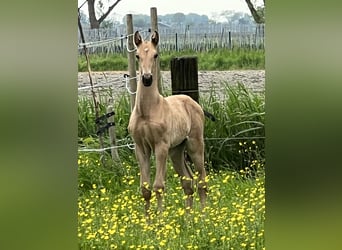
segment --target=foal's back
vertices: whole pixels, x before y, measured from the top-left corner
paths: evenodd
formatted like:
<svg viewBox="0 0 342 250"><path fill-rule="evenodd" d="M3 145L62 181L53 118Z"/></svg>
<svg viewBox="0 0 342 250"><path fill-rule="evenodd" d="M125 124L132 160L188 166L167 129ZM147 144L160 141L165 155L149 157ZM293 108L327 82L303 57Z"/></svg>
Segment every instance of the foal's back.
<svg viewBox="0 0 342 250"><path fill-rule="evenodd" d="M175 116L182 116L184 120L185 119L191 119L191 122L194 122L198 123L201 121L202 125L204 121L204 115L202 107L190 97L186 95L174 95L165 98L165 101L169 104L170 110Z"/></svg>

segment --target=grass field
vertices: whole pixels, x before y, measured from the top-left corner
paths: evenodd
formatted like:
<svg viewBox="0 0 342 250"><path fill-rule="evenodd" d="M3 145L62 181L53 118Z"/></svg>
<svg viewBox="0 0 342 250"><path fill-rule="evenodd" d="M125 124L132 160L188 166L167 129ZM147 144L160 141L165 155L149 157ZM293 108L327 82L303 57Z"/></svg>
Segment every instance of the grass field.
<svg viewBox="0 0 342 250"><path fill-rule="evenodd" d="M205 155L209 186L208 203L203 213L199 211L199 203L197 193L194 194L194 209L187 214L184 207L184 195L178 179L169 162L166 189L164 196L164 211L161 215L157 213L155 196L153 196L150 222L146 220L143 209L144 202L141 197L139 185L139 168L135 159L133 150L126 147L119 149L121 164L113 164L109 153L87 152L79 152L78 167L79 178L78 219L79 249L264 249L265 194L264 119L264 95L249 92L242 84L236 87L228 87L221 93L224 97L218 98L214 92L201 99L203 107L215 115L218 122L206 122L205 130L206 144ZM99 144L95 131L93 105L90 99L79 98L79 147L98 148ZM123 144L132 142L126 130L130 112L129 97L123 94L114 104L117 139ZM100 105L101 113L105 112L105 102ZM152 177L155 170L154 158L152 159ZM106 135L105 142L109 141Z"/></svg>
<svg viewBox="0 0 342 250"><path fill-rule="evenodd" d="M224 49L214 49L206 52L197 52L189 50L177 52L160 51L160 66L161 70L170 70L170 60L175 57L190 56L196 56L198 59L198 70L219 70L242 69L265 69L265 50L239 49L230 50ZM128 60L126 55L118 54L100 55L94 54L89 56L90 58L91 69L94 71L106 71L127 70L128 66ZM79 56L78 61L78 71L82 72L87 71L86 61L84 56Z"/></svg>
<svg viewBox="0 0 342 250"><path fill-rule="evenodd" d="M147 222L143 209L143 200L140 195L138 165L123 164L125 173L119 180L114 176L107 181L104 186L93 184L89 190L78 197L78 236L80 249L264 249L265 192L264 184L265 178L263 165L255 162L257 169L253 174L248 170L236 172L225 171L209 172L208 176L209 190L209 196L207 206L202 214L199 210L199 202L197 194L194 194L194 209L188 214L184 211L184 195L179 182L179 178L174 173L172 167L168 164L168 175L166 187L167 191L164 196L164 211L161 215L157 212L155 196L152 197L152 204L151 220ZM79 168L101 168L99 161L93 160L85 154L79 154ZM80 182L80 190L84 184Z"/></svg>

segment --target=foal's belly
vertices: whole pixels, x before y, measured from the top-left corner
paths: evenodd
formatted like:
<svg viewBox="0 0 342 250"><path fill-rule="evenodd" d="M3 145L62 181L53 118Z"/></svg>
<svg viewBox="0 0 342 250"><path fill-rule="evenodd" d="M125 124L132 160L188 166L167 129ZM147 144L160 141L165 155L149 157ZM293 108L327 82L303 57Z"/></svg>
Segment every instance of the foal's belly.
<svg viewBox="0 0 342 250"><path fill-rule="evenodd" d="M147 146L153 150L154 150L156 145L160 143L164 143L168 145L172 148L182 143L186 139L190 129L188 125L184 121L181 123L175 124L173 120L168 123L164 122L140 121L135 127L132 132L133 132L132 136L135 142L142 145Z"/></svg>

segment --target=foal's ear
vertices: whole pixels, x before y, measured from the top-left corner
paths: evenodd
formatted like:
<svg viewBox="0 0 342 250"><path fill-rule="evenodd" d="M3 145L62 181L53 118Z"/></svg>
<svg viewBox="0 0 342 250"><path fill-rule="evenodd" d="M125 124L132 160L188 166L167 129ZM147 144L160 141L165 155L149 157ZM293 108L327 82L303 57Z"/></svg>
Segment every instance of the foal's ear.
<svg viewBox="0 0 342 250"><path fill-rule="evenodd" d="M154 31L151 36L151 42L156 46L158 44L159 40L159 35L157 31Z"/></svg>
<svg viewBox="0 0 342 250"><path fill-rule="evenodd" d="M142 38L139 32L140 31L136 31L134 34L134 42L137 47L142 43Z"/></svg>

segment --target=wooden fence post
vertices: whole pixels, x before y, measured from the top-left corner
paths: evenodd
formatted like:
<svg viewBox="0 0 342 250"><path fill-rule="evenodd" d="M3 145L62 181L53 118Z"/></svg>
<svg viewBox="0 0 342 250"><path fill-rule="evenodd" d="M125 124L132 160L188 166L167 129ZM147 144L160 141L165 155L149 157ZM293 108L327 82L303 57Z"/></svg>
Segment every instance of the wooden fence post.
<svg viewBox="0 0 342 250"><path fill-rule="evenodd" d="M135 93L137 88L136 73L136 62L135 51L135 47L133 43L133 25L132 14L127 14L126 16L127 30L127 36L128 41L127 45L128 55L128 66L129 76L130 80L129 80L131 100L131 111L133 110L135 103L135 99L136 95Z"/></svg>
<svg viewBox="0 0 342 250"><path fill-rule="evenodd" d="M124 49L124 37L125 36L121 35L121 39L120 43L121 47L121 52L123 56L125 54Z"/></svg>
<svg viewBox="0 0 342 250"><path fill-rule="evenodd" d="M229 31L228 34L228 43L229 49L232 49L232 44L231 35L231 31Z"/></svg>
<svg viewBox="0 0 342 250"><path fill-rule="evenodd" d="M178 36L176 32L175 37L175 46L177 53L179 51L178 48Z"/></svg>
<svg viewBox="0 0 342 250"><path fill-rule="evenodd" d="M198 74L198 68L197 57L179 57L171 59L171 72L172 90L172 94L184 94L188 95L193 98L197 102L199 102Z"/></svg>
<svg viewBox="0 0 342 250"><path fill-rule="evenodd" d="M111 154L113 161L118 162L120 162L120 158L116 147L116 139L115 128L114 115L113 115L107 118L108 125L109 124L113 125L109 127L108 126L108 130L110 139L110 144L112 148L111 149ZM110 104L107 108L107 114L108 114L114 111L113 108L114 107ZM112 103L112 101L110 98L110 103Z"/></svg>
<svg viewBox="0 0 342 250"><path fill-rule="evenodd" d="M155 7L151 7L150 11L151 25L151 31L157 31L158 33L158 25L157 8ZM156 59L156 69L158 80L158 89L160 94L162 95L163 90L162 87L161 79L160 64L160 59L158 56ZM157 47L157 52L159 55L159 47Z"/></svg>

